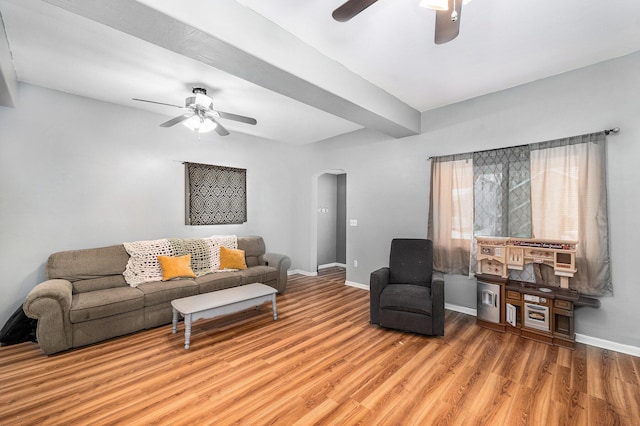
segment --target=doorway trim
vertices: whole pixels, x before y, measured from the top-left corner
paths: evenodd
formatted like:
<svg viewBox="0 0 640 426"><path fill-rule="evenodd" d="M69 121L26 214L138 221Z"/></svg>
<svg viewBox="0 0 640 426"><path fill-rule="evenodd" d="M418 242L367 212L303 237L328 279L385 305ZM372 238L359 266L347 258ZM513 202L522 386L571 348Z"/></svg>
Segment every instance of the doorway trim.
<svg viewBox="0 0 640 426"><path fill-rule="evenodd" d="M347 207L346 205L347 213L347 217L349 217L348 212L348 200L349 196L348 185L348 174L346 170L342 169L327 169L318 173L317 173L312 176L312 189L311 193L312 197L312 212L310 243L311 244L310 251L310 264L314 269L314 275L317 275L318 267L318 216L317 212L320 207L318 204L318 182L321 175L326 174L330 174L339 175L343 174L347 175ZM345 244L348 248L348 232L347 234Z"/></svg>

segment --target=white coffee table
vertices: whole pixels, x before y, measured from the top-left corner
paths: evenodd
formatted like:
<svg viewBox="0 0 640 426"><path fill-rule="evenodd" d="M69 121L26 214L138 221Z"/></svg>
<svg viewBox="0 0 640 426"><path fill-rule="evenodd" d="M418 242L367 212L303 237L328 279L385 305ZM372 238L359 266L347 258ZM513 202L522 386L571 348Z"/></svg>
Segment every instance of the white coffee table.
<svg viewBox="0 0 640 426"><path fill-rule="evenodd" d="M254 283L232 288L176 299L171 302L173 310L173 334L177 333L178 315L184 316L185 322L185 349L189 349L190 345L191 328L192 322L199 319L210 318L236 312L253 307L257 307L267 301L271 301L274 320L277 320L276 299L277 290L269 286L259 283Z"/></svg>

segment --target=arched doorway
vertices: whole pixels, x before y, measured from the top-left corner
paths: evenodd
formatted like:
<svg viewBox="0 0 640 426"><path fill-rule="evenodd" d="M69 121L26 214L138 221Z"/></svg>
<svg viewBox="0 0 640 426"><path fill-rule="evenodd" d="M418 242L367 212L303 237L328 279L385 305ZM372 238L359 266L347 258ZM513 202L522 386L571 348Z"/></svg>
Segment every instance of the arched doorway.
<svg viewBox="0 0 640 426"><path fill-rule="evenodd" d="M346 239L347 213L346 209L347 197L346 191L347 175L343 170L332 170L321 174L317 179L316 228L316 270L335 266L346 267Z"/></svg>

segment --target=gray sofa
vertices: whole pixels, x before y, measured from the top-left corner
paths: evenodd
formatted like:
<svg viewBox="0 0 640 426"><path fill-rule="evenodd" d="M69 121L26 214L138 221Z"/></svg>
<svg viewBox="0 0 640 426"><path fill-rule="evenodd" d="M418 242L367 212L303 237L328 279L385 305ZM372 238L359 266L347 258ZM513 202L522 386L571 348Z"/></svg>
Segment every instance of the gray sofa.
<svg viewBox="0 0 640 426"><path fill-rule="evenodd" d="M123 245L61 252L52 254L48 260L46 270L48 280L39 284L27 295L23 308L27 316L38 320L36 336L41 349L48 355L141 330L171 323L172 317L171 300L251 283L258 282L274 287L280 293L284 293L287 285L287 271L291 264L289 256L266 252L263 238L256 236L246 236L237 238L238 249L245 250L246 270L210 273L196 278L142 283L135 287L129 286L122 275L130 256Z"/></svg>

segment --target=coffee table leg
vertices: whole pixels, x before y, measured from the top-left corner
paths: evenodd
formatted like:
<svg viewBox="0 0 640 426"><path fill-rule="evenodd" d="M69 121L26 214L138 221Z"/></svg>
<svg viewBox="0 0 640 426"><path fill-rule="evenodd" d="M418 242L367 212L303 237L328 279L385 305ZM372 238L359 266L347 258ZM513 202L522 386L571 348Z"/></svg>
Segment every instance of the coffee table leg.
<svg viewBox="0 0 640 426"><path fill-rule="evenodd" d="M173 326L172 333L175 334L177 333L178 315L178 311L174 308L172 308L173 313L173 317L172 322Z"/></svg>
<svg viewBox="0 0 640 426"><path fill-rule="evenodd" d="M274 293L272 296L272 304L273 316L274 320L277 320L277 314L276 301L276 297Z"/></svg>
<svg viewBox="0 0 640 426"><path fill-rule="evenodd" d="M191 326L192 318L191 314L187 314L184 319L185 323L185 350L189 350L190 346Z"/></svg>

